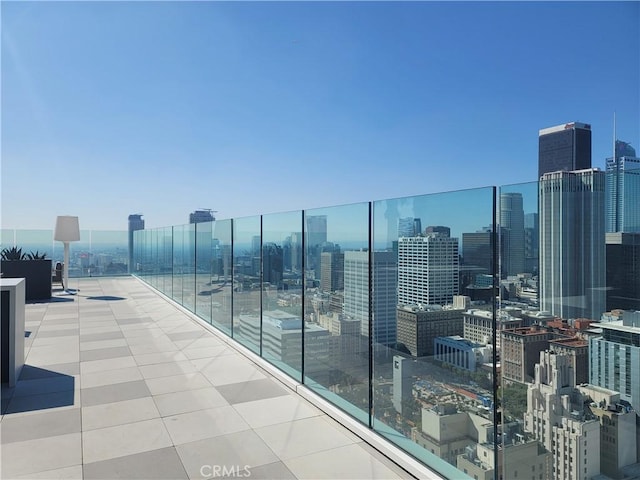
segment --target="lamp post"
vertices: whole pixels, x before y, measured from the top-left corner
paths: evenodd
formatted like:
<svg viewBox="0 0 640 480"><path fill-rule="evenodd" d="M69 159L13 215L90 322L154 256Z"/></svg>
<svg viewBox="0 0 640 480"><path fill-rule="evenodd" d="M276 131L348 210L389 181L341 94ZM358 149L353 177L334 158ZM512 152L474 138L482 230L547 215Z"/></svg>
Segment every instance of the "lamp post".
<svg viewBox="0 0 640 480"><path fill-rule="evenodd" d="M54 236L54 240L63 242L64 246L64 258L63 279L63 283L66 293L76 294L74 290L69 289L68 281L69 263L69 243L73 241L79 241L80 237L78 217L76 216L57 216Z"/></svg>

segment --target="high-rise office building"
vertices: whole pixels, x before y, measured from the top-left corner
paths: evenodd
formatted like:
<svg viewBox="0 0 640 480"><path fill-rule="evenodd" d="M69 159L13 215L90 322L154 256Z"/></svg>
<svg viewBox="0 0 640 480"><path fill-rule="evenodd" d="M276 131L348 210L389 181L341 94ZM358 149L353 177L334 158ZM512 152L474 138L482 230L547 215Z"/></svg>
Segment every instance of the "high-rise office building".
<svg viewBox="0 0 640 480"><path fill-rule="evenodd" d="M406 236L406 237L419 235L422 233L421 220L420 218L409 217L406 217L398 219L398 237Z"/></svg>
<svg viewBox="0 0 640 480"><path fill-rule="evenodd" d="M616 140L615 145L615 157L606 158L606 170L607 176L606 185L607 189L606 206L606 232L623 232L627 233L640 232L640 159L636 155L635 149L628 143Z"/></svg>
<svg viewBox="0 0 640 480"><path fill-rule="evenodd" d="M369 335L369 298L370 292L373 303L371 310L373 327L373 343L388 345L396 344L396 285L397 271L396 258L393 252L372 252L373 265L372 269L373 285L370 289L369 272L369 252L363 251L346 251L344 255L344 314L361 322L361 333L365 336Z"/></svg>
<svg viewBox="0 0 640 480"><path fill-rule="evenodd" d="M323 292L333 292L337 290L343 290L344 286L344 255L342 252L321 252L321 276L320 287Z"/></svg>
<svg viewBox="0 0 640 480"><path fill-rule="evenodd" d="M133 241L134 231L144 230L145 223L142 214L132 214L128 216L128 251L129 261L128 263L129 273L131 273L135 270L132 265L133 261Z"/></svg>
<svg viewBox="0 0 640 480"><path fill-rule="evenodd" d="M435 233L443 235L447 237L450 237L451 233L450 227L444 226L435 226L431 225L426 227L424 233L426 234L430 234Z"/></svg>
<svg viewBox="0 0 640 480"><path fill-rule="evenodd" d="M306 228L305 239L305 249L306 259L305 268L309 271L314 271L314 278L319 281L321 274L321 254L323 250L323 246L327 241L327 215L305 215L305 224Z"/></svg>
<svg viewBox="0 0 640 480"><path fill-rule="evenodd" d="M443 305L451 303L454 295L458 295L459 287L459 262L458 239L439 233L431 233L424 236L408 237L400 237L398 243L398 305Z"/></svg>
<svg viewBox="0 0 640 480"><path fill-rule="evenodd" d="M462 234L462 256L463 264L467 266L474 266L480 268L484 274L492 274L493 254L492 232L488 231L481 232L470 232Z"/></svg>
<svg viewBox="0 0 640 480"><path fill-rule="evenodd" d="M617 309L640 310L640 233L632 233L616 232L614 233L606 233L605 239L606 245L606 283L607 287L606 298L606 311Z"/></svg>
<svg viewBox="0 0 640 480"><path fill-rule="evenodd" d="M306 238L307 248L321 245L327 241L327 215L305 215L306 227Z"/></svg>
<svg viewBox="0 0 640 480"><path fill-rule="evenodd" d="M569 172L561 171L544 174L539 182L540 223L540 309L562 318L586 318L597 321L605 310L605 247L604 214L605 173L596 169Z"/></svg>
<svg viewBox="0 0 640 480"><path fill-rule="evenodd" d="M525 251L525 272L530 273L538 273L539 251L539 217L537 212L535 213L529 213L524 215Z"/></svg>
<svg viewBox="0 0 640 480"><path fill-rule="evenodd" d="M189 216L189 223L192 224L210 222L215 220L212 210L206 209L198 210L192 212Z"/></svg>
<svg viewBox="0 0 640 480"><path fill-rule="evenodd" d="M525 271L525 236L524 221L523 198L521 193L508 192L500 193L499 214L500 227L502 234L502 240L504 244L501 257L502 265L501 271L503 275L516 275Z"/></svg>
<svg viewBox="0 0 640 480"><path fill-rule="evenodd" d="M623 311L622 320L602 323L595 325L603 330L600 337L590 338L589 343L590 366L589 373L589 383L594 385L612 390L620 393L620 398L630 403L634 408L636 412L640 411L640 353L640 311Z"/></svg>
<svg viewBox="0 0 640 480"><path fill-rule="evenodd" d="M582 123L573 122L539 130L539 145L538 176L557 171L566 171L581 170L591 168L591 125Z"/></svg>

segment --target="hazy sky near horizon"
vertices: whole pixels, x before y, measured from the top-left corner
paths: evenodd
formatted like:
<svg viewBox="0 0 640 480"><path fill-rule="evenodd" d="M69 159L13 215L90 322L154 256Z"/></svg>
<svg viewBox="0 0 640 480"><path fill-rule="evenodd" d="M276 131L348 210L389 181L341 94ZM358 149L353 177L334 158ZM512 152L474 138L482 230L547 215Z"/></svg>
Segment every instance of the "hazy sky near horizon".
<svg viewBox="0 0 640 480"><path fill-rule="evenodd" d="M203 207L218 210L218 219L537 180L538 129L573 121L591 123L593 134L593 166L604 168L604 159L612 153L614 111L618 138L629 142L640 152L640 2L197 2L1 2L2 37L1 83L1 223L3 228L51 229L57 215L79 215L82 229L125 230L129 213L143 213L148 228L186 223L190 212Z"/></svg>

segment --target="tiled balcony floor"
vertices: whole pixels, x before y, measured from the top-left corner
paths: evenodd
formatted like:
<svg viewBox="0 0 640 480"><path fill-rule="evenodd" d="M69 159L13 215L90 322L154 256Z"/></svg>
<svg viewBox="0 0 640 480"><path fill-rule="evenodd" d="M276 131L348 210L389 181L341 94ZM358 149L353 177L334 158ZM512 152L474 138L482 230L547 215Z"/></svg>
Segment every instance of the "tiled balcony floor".
<svg viewBox="0 0 640 480"><path fill-rule="evenodd" d="M410 478L409 474L196 321L133 277L76 280L78 296L58 295L50 302L28 304L26 314L26 363L16 387L2 389L1 452L0 478L77 478L176 479L244 476L273 479L375 479Z"/></svg>

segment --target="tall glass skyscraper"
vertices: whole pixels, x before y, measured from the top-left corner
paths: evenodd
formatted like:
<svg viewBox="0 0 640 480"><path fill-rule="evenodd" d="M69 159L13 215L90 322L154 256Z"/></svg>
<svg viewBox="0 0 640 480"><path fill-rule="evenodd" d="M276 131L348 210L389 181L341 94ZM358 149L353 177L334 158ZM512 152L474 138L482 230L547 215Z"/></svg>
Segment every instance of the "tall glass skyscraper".
<svg viewBox="0 0 640 480"><path fill-rule="evenodd" d="M615 157L606 158L607 183L606 210L606 231L611 233L616 232L623 232L627 233L640 232L640 159L636 155L635 149L625 142L616 140L615 145Z"/></svg>
<svg viewBox="0 0 640 480"><path fill-rule="evenodd" d="M371 310L371 317L374 331L372 332L373 342L384 345L391 345L396 342L397 268L397 258L393 252L372 252L372 279L373 283L371 287L369 274L370 264L370 253L366 251L345 251L344 256L344 314L351 318L361 322L361 334L366 336L370 334L369 329L370 307L369 303L370 295L373 303Z"/></svg>
<svg viewBox="0 0 640 480"><path fill-rule="evenodd" d="M604 213L605 173L596 169L567 172L560 171L544 174L539 183L540 219L540 303L541 309L564 319L583 318L598 320L605 309L605 246Z"/></svg>
<svg viewBox="0 0 640 480"><path fill-rule="evenodd" d="M558 171L571 171L591 168L591 125L582 123L573 122L539 130L539 178L546 173Z"/></svg>
<svg viewBox="0 0 640 480"><path fill-rule="evenodd" d="M499 220L502 233L502 238L505 243L503 250L505 253L501 258L502 264L501 269L502 275L515 275L525 272L525 236L524 221L523 198L521 193L506 192L500 194L500 199L499 208L500 216Z"/></svg>

